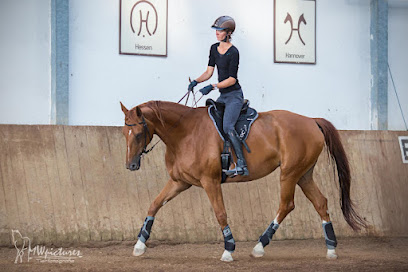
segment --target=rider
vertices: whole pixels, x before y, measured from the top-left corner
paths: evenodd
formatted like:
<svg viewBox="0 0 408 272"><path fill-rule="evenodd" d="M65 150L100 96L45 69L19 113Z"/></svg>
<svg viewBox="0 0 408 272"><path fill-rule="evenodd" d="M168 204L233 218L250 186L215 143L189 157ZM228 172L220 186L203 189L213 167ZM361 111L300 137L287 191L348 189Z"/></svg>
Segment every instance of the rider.
<svg viewBox="0 0 408 272"><path fill-rule="evenodd" d="M210 51L208 66L206 71L199 77L191 82L188 87L191 92L197 84L209 80L213 74L215 66L217 66L218 74L218 83L209 85L199 90L204 95L215 89L219 89L220 95L216 102L225 103L225 108L223 120L223 131L228 136L237 157L237 161L236 168L225 172L228 176L243 175L249 175L246 162L244 156L240 139L235 129L235 125L238 119L244 100L243 93L237 77L239 62L239 50L230 42L231 36L235 29L235 23L234 19L228 16L222 16L217 18L211 28L216 29L216 37L219 42L212 45Z"/></svg>

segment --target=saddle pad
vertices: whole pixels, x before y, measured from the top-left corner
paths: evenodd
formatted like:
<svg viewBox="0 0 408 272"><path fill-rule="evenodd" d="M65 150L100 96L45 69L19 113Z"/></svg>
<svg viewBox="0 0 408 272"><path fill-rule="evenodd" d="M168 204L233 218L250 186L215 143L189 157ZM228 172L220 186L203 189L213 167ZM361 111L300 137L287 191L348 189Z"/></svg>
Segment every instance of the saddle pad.
<svg viewBox="0 0 408 272"><path fill-rule="evenodd" d="M250 128L253 122L257 119L258 115L257 111L254 109L249 107L245 113L241 113L235 126L235 130L236 130L241 140L246 140L249 134ZM214 105L210 105L208 108L209 115L213 122L221 138L225 143L226 136L223 131L223 119L220 112L215 109Z"/></svg>

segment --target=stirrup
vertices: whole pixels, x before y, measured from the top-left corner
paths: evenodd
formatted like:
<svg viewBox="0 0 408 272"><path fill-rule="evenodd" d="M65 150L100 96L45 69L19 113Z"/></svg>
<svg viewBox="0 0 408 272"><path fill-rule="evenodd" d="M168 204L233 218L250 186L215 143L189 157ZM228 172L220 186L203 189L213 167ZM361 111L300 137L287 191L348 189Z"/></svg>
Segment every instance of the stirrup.
<svg viewBox="0 0 408 272"><path fill-rule="evenodd" d="M249 171L248 171L247 167L238 167L235 162L235 168L233 169L223 170L223 171L228 177L233 178L237 176L238 175L248 176L249 175ZM238 170L239 169L241 170Z"/></svg>

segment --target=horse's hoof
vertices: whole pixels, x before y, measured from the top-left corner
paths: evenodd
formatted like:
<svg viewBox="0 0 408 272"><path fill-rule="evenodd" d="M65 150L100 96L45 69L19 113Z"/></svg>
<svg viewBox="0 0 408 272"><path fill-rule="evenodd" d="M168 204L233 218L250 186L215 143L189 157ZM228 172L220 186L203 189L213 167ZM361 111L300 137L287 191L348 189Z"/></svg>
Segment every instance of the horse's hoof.
<svg viewBox="0 0 408 272"><path fill-rule="evenodd" d="M229 251L225 250L220 260L226 262L232 262L233 260L231 253Z"/></svg>
<svg viewBox="0 0 408 272"><path fill-rule="evenodd" d="M261 242L260 242L253 248L252 255L252 256L256 258L263 257L265 253L264 251L264 247L263 247Z"/></svg>
<svg viewBox="0 0 408 272"><path fill-rule="evenodd" d="M332 259L337 259L338 257L334 249L328 249L326 257L328 259L334 260Z"/></svg>
<svg viewBox="0 0 408 272"><path fill-rule="evenodd" d="M138 241L135 245L134 247L133 254L131 255L135 256L139 256L143 255L146 251L146 247L147 248L145 244L139 240Z"/></svg>

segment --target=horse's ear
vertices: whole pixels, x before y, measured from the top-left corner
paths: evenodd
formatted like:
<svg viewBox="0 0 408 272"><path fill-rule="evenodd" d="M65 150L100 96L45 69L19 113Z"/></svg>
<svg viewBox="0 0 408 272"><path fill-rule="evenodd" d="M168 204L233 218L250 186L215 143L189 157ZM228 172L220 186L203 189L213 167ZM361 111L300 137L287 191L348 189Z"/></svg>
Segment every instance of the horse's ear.
<svg viewBox="0 0 408 272"><path fill-rule="evenodd" d="M138 106L136 108L137 115L139 118L142 117L142 112Z"/></svg>
<svg viewBox="0 0 408 272"><path fill-rule="evenodd" d="M128 113L128 109L121 103L123 102L120 102L121 106L121 108L124 114L126 115Z"/></svg>

